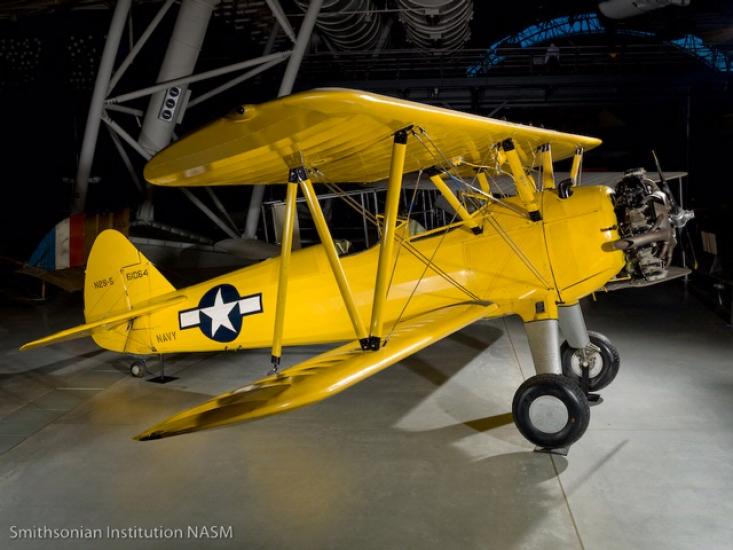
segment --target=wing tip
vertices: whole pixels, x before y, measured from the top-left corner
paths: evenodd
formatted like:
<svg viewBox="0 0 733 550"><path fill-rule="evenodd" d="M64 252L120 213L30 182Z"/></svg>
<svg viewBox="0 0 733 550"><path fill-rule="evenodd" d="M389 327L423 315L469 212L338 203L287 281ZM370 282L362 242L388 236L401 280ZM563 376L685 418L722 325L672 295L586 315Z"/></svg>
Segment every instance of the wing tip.
<svg viewBox="0 0 733 550"><path fill-rule="evenodd" d="M167 435L160 431L154 431L148 430L137 435L132 438L133 440L140 441L149 441L163 439Z"/></svg>

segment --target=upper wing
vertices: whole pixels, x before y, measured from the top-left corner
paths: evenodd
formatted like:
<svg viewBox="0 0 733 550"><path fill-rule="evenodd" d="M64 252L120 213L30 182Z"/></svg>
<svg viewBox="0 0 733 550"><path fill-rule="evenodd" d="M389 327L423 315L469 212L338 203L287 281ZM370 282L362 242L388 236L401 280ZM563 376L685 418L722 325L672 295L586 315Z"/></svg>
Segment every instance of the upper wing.
<svg viewBox="0 0 733 550"><path fill-rule="evenodd" d="M447 163L493 164L494 145L508 138L513 139L525 164L530 165L538 146L549 142L554 160L570 157L578 146L589 149L601 144L599 139L516 124L360 91L340 89L319 89L256 105L246 105L238 112L218 120L172 145L153 158L145 167L145 178L153 184L171 186L287 183L289 169L304 166L310 168L313 182L374 182L388 177L393 133L411 125L426 132L426 136L409 138L405 173Z"/></svg>
<svg viewBox="0 0 733 550"><path fill-rule="evenodd" d="M282 373L268 376L240 389L220 395L196 407L183 411L136 436L137 440L151 440L250 420L279 413L325 399L378 372L481 318L499 314L497 305L483 305L470 303L450 306L435 310L398 324L385 346L377 351L363 351L358 341L349 343L292 367Z"/></svg>

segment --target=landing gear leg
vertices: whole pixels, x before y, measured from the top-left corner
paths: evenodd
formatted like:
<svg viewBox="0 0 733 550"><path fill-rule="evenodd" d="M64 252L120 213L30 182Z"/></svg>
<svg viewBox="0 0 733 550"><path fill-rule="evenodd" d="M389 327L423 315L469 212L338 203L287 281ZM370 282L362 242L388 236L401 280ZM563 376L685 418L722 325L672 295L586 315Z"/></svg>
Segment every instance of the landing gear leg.
<svg viewBox="0 0 733 550"><path fill-rule="evenodd" d="M578 383L591 401L598 401L601 397L590 392L601 390L610 384L617 375L620 363L620 357L618 351L604 335L587 330L580 305L576 304L571 306L563 306L558 308L559 321L561 330L566 341L561 348L562 371L564 375Z"/></svg>
<svg viewBox="0 0 733 550"><path fill-rule="evenodd" d="M590 418L590 411L587 399L580 386L567 378L562 373L559 339L559 325L556 319L546 319L525 323L528 338L537 374L524 382L516 391L513 401L512 410L515 423L521 434L541 449L554 450L562 454L567 454L567 448L579 439L587 429Z"/></svg>

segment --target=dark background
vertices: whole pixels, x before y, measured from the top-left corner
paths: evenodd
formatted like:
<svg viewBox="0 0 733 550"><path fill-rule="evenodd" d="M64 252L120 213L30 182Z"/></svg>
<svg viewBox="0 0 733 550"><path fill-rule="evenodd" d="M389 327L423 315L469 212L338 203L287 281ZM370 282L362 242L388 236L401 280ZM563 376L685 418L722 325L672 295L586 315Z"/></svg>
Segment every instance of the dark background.
<svg viewBox="0 0 733 550"><path fill-rule="evenodd" d="M348 55L333 56L316 37L300 71L295 90L330 85L364 88L487 115L503 104L494 115L516 121L598 136L606 143L585 157L585 170L621 170L636 166L653 167L650 151L655 148L666 171L689 170L686 203L698 210L699 219L727 225L733 189L728 163L733 143L733 110L730 85L732 72L719 72L668 43L687 34L696 34L709 45L730 54L733 41L733 2L695 1L687 8L671 7L619 22L605 21L606 32L554 40L561 49L560 63L551 69L533 67L532 56L544 54L546 43L528 52L505 43L506 63L487 68L476 78L466 77L467 68L484 58L484 50L497 41L541 21L597 11L595 2L536 2L517 0L510 2L475 2L471 38L462 51L431 56L406 44L401 24L394 23L388 47L377 59ZM5 2L0 11L0 122L3 136L0 217L0 255L26 259L40 238L56 223L69 214L76 163L95 74L111 15L111 7L99 2L95 9L82 9L72 0L50 10L34 6L34 2ZM273 19L266 7L249 15L250 21L235 21L231 7L248 2L224 2L213 17L196 70L201 71L260 55ZM142 198L133 186L103 124L92 175L101 181L90 186L89 211L106 211L139 204ZM284 64L186 113L179 136L241 104L265 101L275 96ZM170 13L116 89L121 93L154 83L175 16ZM211 223L173 191L155 188L156 219L218 237ZM249 189L223 189L220 196L241 220L247 205ZM138 2L133 9L135 36L139 35L160 5L156 2ZM119 114L118 119L136 137L138 130L133 118ZM194 94L231 77L192 85ZM578 62L577 52L592 52L591 64ZM285 13L298 14L297 6L283 0ZM640 30L651 36L629 36L628 30ZM375 1L378 7L394 7L393 2ZM276 50L288 44L281 33ZM143 162L130 153L139 170ZM143 100L129 104L145 109ZM118 63L128 51L121 47Z"/></svg>

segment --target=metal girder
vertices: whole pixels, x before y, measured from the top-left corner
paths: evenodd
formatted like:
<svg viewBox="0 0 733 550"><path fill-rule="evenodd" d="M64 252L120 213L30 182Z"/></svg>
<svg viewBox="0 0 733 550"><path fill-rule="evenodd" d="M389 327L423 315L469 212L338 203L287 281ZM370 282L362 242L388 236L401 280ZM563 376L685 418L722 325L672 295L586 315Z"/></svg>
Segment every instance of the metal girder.
<svg viewBox="0 0 733 550"><path fill-rule="evenodd" d="M143 116L145 112L140 109L133 108L122 105L110 104L105 106L105 110L115 111L120 112L138 117Z"/></svg>
<svg viewBox="0 0 733 550"><path fill-rule="evenodd" d="M232 229L236 232L237 228L234 222L224 206L215 193L214 189L211 187L205 187L206 191L214 204L220 212L226 219Z"/></svg>
<svg viewBox="0 0 733 550"><path fill-rule="evenodd" d="M278 0L265 0L277 22L282 29L291 41L295 43L297 39L295 33Z"/></svg>
<svg viewBox="0 0 733 550"><path fill-rule="evenodd" d="M184 187L179 187L178 189L197 207L225 233L232 238L238 238L238 235L230 228L210 209L188 189Z"/></svg>
<svg viewBox="0 0 733 550"><path fill-rule="evenodd" d="M229 65L194 75L168 80L142 89L117 96L106 100L106 103L120 103L153 94L174 86L189 84L219 76L243 69L275 60L281 61L291 55L291 51L283 51Z"/></svg>
<svg viewBox="0 0 733 550"><path fill-rule="evenodd" d="M189 96L187 87L200 53L212 13L219 0L182 0L175 22L156 80L156 85L141 91L124 94L125 100L150 95L138 141L149 152L156 154L170 143L175 125L184 112ZM119 97L108 99L109 104L120 102Z"/></svg>
<svg viewBox="0 0 733 550"><path fill-rule="evenodd" d="M307 47L310 42L314 26L324 0L312 0L302 22L282 80L278 93L278 97L289 95L292 91L294 83ZM245 226L245 237L254 238L259 224L262 203L264 196L264 186L253 186Z"/></svg>
<svg viewBox="0 0 733 550"><path fill-rule="evenodd" d="M167 0L160 8L143 33L122 62L113 75L110 80L106 91L107 95L111 92L134 60L140 51L175 1L176 0Z"/></svg>
<svg viewBox="0 0 733 550"><path fill-rule="evenodd" d="M107 124L107 129L110 136L117 151L126 167L131 178L137 189L143 194L145 193L145 189L126 151L123 146L117 133Z"/></svg>
<svg viewBox="0 0 733 550"><path fill-rule="evenodd" d="M311 0L302 22L287 66L278 92L278 97L289 95L292 91L294 83L307 47L310 42L311 37L314 26L324 0Z"/></svg>
<svg viewBox="0 0 733 550"><path fill-rule="evenodd" d="M115 58L122 36L127 16L130 9L132 0L118 0L114 10L95 81L94 88L87 117L76 177L76 196L73 207L74 212L84 211L89 178L93 162L100 125L104 110L104 100L112 72Z"/></svg>
<svg viewBox="0 0 733 550"><path fill-rule="evenodd" d="M256 76L282 62L288 57L286 56L282 56L262 64L231 80L215 88L195 97L193 100L189 101L188 106L190 108L195 106L231 88L243 82Z"/></svg>
<svg viewBox="0 0 733 550"><path fill-rule="evenodd" d="M108 126L146 160L150 160L152 155L142 148L139 143L120 126L105 113L101 115L101 120L105 122Z"/></svg>

